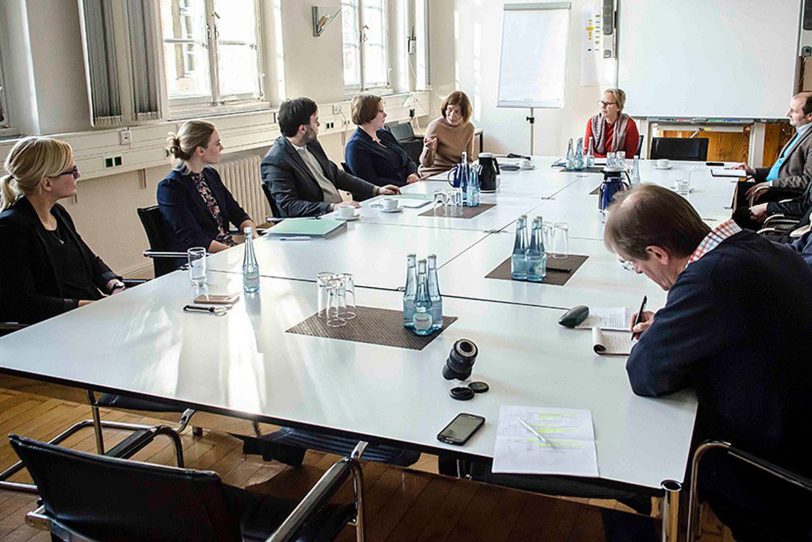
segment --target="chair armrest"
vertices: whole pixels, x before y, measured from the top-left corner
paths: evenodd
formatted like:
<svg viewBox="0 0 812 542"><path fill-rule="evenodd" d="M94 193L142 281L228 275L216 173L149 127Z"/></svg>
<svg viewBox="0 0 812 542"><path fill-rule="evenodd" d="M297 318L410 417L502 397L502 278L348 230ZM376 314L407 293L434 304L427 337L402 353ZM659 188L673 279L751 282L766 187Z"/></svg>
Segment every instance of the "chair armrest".
<svg viewBox="0 0 812 542"><path fill-rule="evenodd" d="M748 201L749 206L753 206L761 196L765 194L771 187L764 185L766 186L761 186L755 189L750 195Z"/></svg>
<svg viewBox="0 0 812 542"><path fill-rule="evenodd" d="M123 281L125 287L129 288L137 286L145 283L148 282L148 279L134 279L130 278L130 279L125 278Z"/></svg>
<svg viewBox="0 0 812 542"><path fill-rule="evenodd" d="M266 216L265 221L268 223L278 223L286 219L279 217L275 217L268 215L270 216Z"/></svg>
<svg viewBox="0 0 812 542"><path fill-rule="evenodd" d="M767 217L762 225L764 227L770 227L793 226L798 223L799 219L790 216L786 216L782 214L770 215L772 216Z"/></svg>
<svg viewBox="0 0 812 542"><path fill-rule="evenodd" d="M28 326L28 324L24 324L16 322L0 322L0 336L6 335L24 328Z"/></svg>
<svg viewBox="0 0 812 542"><path fill-rule="evenodd" d="M358 460L367 444L362 442L356 448L351 455L338 461L331 466L273 534L265 542L287 542L295 536L311 516L324 506L351 475L354 479L356 494L356 518L359 528L363 529L364 515L362 468Z"/></svg>

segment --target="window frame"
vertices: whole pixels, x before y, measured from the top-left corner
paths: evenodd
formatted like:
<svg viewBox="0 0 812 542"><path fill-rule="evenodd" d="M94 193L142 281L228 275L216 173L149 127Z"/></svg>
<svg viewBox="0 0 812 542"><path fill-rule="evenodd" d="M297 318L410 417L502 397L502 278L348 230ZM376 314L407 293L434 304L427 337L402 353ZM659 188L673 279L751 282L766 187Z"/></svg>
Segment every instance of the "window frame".
<svg viewBox="0 0 812 542"><path fill-rule="evenodd" d="M167 74L165 66L161 74L167 106L168 118L172 119L193 117L200 113L213 114L222 114L262 109L270 107L266 99L267 93L265 87L266 78L263 54L262 31L262 0L253 0L255 11L255 26L256 68L258 84L256 93L233 93L225 94L221 93L219 66L219 47L217 27L217 17L215 13L215 0L201 0L205 6L206 41L204 45L208 56L208 75L210 96L198 97L173 97L169 95ZM164 34L164 30L159 20L159 32L162 48L168 43L198 43L189 39L167 39ZM161 51L162 59L166 63L165 51Z"/></svg>
<svg viewBox="0 0 812 542"><path fill-rule="evenodd" d="M0 23L0 106L3 112L3 118L0 122L0 138L13 137L19 135L19 128L13 124L12 116L9 109L8 92L8 88L5 82L3 66L5 58L7 41L6 29L4 24Z"/></svg>
<svg viewBox="0 0 812 542"><path fill-rule="evenodd" d="M382 0L381 4L383 8L382 24L382 41L385 48L384 52L386 80L383 85L367 86L366 82L365 71L366 58L364 42L366 41L365 30L366 26L364 20L364 0L357 0L356 19L358 31L357 40L352 44L358 48L358 55L360 84L344 84L345 95L353 95L362 92L371 92L377 94L384 94L393 93L392 82L389 76L392 68L390 56L392 49L390 23L389 19L391 7L388 0ZM342 54L345 44L342 31ZM344 7L343 0L340 7Z"/></svg>

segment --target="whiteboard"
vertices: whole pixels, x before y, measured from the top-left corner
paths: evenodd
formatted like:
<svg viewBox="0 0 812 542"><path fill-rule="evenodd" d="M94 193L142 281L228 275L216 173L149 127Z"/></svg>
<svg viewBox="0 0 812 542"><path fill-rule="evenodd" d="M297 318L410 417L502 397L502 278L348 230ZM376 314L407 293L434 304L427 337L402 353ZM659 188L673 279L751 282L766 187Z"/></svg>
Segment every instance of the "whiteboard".
<svg viewBox="0 0 812 542"><path fill-rule="evenodd" d="M566 70L566 57L570 10L570 2L504 4L501 55L497 107L546 108L563 108Z"/></svg>
<svg viewBox="0 0 812 542"><path fill-rule="evenodd" d="M627 92L626 112L634 117L668 117L769 119L786 117L789 100L796 88L801 0L680 0L676 1L618 0L618 86Z"/></svg>

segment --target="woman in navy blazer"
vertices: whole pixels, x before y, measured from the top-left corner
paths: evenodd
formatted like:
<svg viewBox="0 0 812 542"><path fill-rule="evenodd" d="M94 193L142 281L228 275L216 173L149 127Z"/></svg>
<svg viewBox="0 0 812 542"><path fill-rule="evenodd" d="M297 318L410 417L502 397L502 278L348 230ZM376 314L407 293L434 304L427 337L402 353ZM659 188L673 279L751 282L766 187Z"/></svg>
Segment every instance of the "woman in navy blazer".
<svg viewBox="0 0 812 542"><path fill-rule="evenodd" d="M239 227L240 231L251 226L256 237L256 227L249 215L243 210L223 184L217 171L211 165L219 163L222 150L219 134L211 122L199 120L185 122L177 134L170 134L168 151L176 159L174 168L167 177L159 183L157 191L158 204L167 229L166 233L172 251L185 251L193 247L203 247L212 253L222 251L236 244L229 232L229 224Z"/></svg>
<svg viewBox="0 0 812 542"><path fill-rule="evenodd" d="M369 94L361 94L352 100L352 122L359 126L345 146L345 159L353 175L379 186L392 185L401 186L418 181L417 165L407 154L391 133L383 128L386 116L381 97Z"/></svg>

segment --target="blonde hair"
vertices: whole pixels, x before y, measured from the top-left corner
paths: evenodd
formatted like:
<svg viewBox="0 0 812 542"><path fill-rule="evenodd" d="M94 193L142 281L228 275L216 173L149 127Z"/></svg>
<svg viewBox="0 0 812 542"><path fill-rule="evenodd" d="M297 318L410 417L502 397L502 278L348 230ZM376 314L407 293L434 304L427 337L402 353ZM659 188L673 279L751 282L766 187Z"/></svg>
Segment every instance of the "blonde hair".
<svg viewBox="0 0 812 542"><path fill-rule="evenodd" d="M378 106L382 100L380 96L369 94L360 94L353 99L351 105L351 119L353 123L359 126L370 122L376 117L379 111Z"/></svg>
<svg viewBox="0 0 812 542"><path fill-rule="evenodd" d="M55 177L67 169L73 159L72 149L69 144L63 141L47 137L31 136L22 139L15 144L8 155L4 163L5 175L0 178L0 211L4 210L11 206L20 195L29 196L37 192L43 177Z"/></svg>
<svg viewBox="0 0 812 542"><path fill-rule="evenodd" d="M168 145L166 149L168 155L174 158L176 168L180 167L193 156L197 147L201 147L206 148L208 144L212 134L216 129L215 125L209 121L201 120L191 120L184 123L177 132L177 134L170 132L167 139Z"/></svg>
<svg viewBox="0 0 812 542"><path fill-rule="evenodd" d="M604 89L604 94L610 94L613 98L617 105L619 110L622 111L625 106L626 96L625 92L621 89L617 88L610 88L605 90Z"/></svg>

